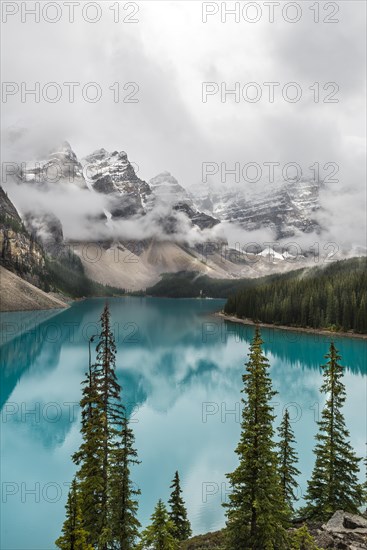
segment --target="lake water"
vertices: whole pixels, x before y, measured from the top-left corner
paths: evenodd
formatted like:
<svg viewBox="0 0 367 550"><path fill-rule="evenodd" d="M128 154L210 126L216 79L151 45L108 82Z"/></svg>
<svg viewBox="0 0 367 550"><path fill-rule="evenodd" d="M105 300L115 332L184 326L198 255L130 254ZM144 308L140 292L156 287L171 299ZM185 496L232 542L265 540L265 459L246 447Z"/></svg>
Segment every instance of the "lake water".
<svg viewBox="0 0 367 550"><path fill-rule="evenodd" d="M167 499L171 480L176 469L180 471L184 496L195 535L224 526L224 514L220 503L225 500L227 488L225 473L232 471L238 462L234 450L240 434L240 404L243 370L254 328L226 323L211 314L223 308L223 300L180 300L126 297L109 300L113 324L118 346L117 371L123 390L123 398L129 409L141 463L133 472L134 480L141 490L139 517L145 526L158 499ZM80 446L79 415L80 384L88 364L88 338L99 330L97 323L104 304L103 298L74 303L70 309L60 311L4 314L2 320L1 375L1 478L2 484L1 549L6 550L36 550L53 549L64 519L64 508L69 484L75 471L70 455ZM278 394L274 399L275 412L279 415L289 405L298 444L301 496L313 465L312 448L317 427L315 421L323 401L319 393L321 374L319 367L328 348L329 338L322 336L263 329L264 350L271 363L271 375ZM366 439L366 341L336 337L337 346L343 358L348 399L344 409L353 445L360 456L364 456Z"/></svg>

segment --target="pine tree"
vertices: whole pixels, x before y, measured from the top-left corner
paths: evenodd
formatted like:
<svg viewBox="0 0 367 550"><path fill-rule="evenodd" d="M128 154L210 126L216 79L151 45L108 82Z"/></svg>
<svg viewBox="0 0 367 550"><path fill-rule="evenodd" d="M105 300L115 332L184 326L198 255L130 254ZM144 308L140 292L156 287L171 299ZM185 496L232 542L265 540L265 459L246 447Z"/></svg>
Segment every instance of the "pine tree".
<svg viewBox="0 0 367 550"><path fill-rule="evenodd" d="M308 526L304 525L291 533L290 538L290 550L321 550L316 544L313 538L309 532L307 527Z"/></svg>
<svg viewBox="0 0 367 550"><path fill-rule="evenodd" d="M294 490L298 485L295 478L300 472L295 465L298 461L298 457L296 452L293 447L295 440L292 428L290 422L289 411L286 409L281 423L278 429L280 440L278 445L279 449L279 470L281 481L281 486L284 498L290 509L293 511L293 502L297 499Z"/></svg>
<svg viewBox="0 0 367 550"><path fill-rule="evenodd" d="M245 398L242 419L240 441L236 449L240 462L236 470L228 475L232 488L227 507L228 550L280 550L286 547L286 528L289 511L283 497L278 469L278 461L273 440L274 432L272 424L274 418L273 409L270 402L275 394L268 372L269 364L262 352L262 340L258 327L250 347L249 359L246 365L246 372L243 376Z"/></svg>
<svg viewBox="0 0 367 550"><path fill-rule="evenodd" d="M110 313L107 303L100 318L101 330L99 337L99 341L96 348L97 355L94 373L94 382L99 399L98 403L100 409L102 425L102 437L101 441L102 449L102 461L101 476L102 480L101 491L101 518L100 535L99 539L102 550L107 550L108 545L112 540L111 526L109 520L109 494L110 490L109 481L109 459L116 449L116 439L119 435L119 429L124 413L123 406L120 400L121 388L118 383L115 371L116 367L116 347L113 333L110 326Z"/></svg>
<svg viewBox="0 0 367 550"><path fill-rule="evenodd" d="M111 467L111 509L112 539L118 542L120 548L124 550L130 550L135 548L136 539L139 535L140 523L137 518L138 502L135 497L140 494L140 490L134 486L131 480L131 465L138 464L137 453L134 447L134 435L132 430L129 426L128 419L125 414L122 420L121 432L120 436L121 440L120 445L116 448L112 454Z"/></svg>
<svg viewBox="0 0 367 550"><path fill-rule="evenodd" d="M178 471L176 471L170 488L173 489L169 501L170 509L169 516L174 525L174 535L177 540L182 541L187 540L192 534L190 523L188 519L184 501L181 495L182 491L180 485L180 480Z"/></svg>
<svg viewBox="0 0 367 550"><path fill-rule="evenodd" d="M112 547L127 550L133 547L140 523L136 520L137 504L133 497L138 493L134 490L130 477L130 465L137 462L137 453L133 446L134 437L125 414L125 409L121 401L121 388L118 384L115 371L116 349L114 338L110 325L110 314L107 304L101 316L101 331L96 349L97 353L96 360L86 375L81 403L82 413L82 426L81 430L83 439L80 449L72 458L79 467L77 477L79 482L84 525L89 534L88 541L92 546L102 550Z"/></svg>
<svg viewBox="0 0 367 550"><path fill-rule="evenodd" d="M366 291L367 279L366 258L352 258L354 259L333 262L324 269L317 267L310 270L303 270L297 271L292 274L284 274L274 279L265 279L254 286L249 285L228 298L224 311L229 314L235 314L239 317L245 317L264 322L285 324L291 326L311 326L315 328L332 328L338 331L342 326L346 330L351 330L359 332L366 332L367 328L366 302L367 298Z"/></svg>
<svg viewBox="0 0 367 550"><path fill-rule="evenodd" d="M83 383L83 391L82 398L80 403L82 411L82 419L81 432L83 441L79 449L72 457L74 462L79 468L77 475L78 482L80 489L82 513L85 527L88 533L88 540L93 546L97 545L103 527L102 504L103 480L102 474L103 464L103 427L102 404L96 388L95 379L95 365L92 365Z"/></svg>
<svg viewBox="0 0 367 550"><path fill-rule="evenodd" d="M344 415L341 410L346 400L345 386L342 381L343 373L343 367L338 363L341 358L333 342L331 343L329 353L325 356L328 360L327 364L322 366L323 370L323 383L320 391L328 396L321 415L321 419L318 423L319 431L316 437L317 444L314 451L316 459L311 479L308 483L307 493L305 498L307 503L305 511L311 517L326 520L337 510L341 509L347 512L358 513L358 508L362 503L362 488L358 482L359 461L354 452L349 442L349 433L345 425Z"/></svg>
<svg viewBox="0 0 367 550"><path fill-rule="evenodd" d="M138 546L139 550L178 550L179 546L179 542L173 537L174 524L170 519L166 508L162 500L159 500L152 516L151 517L151 525L146 528L143 532L141 542Z"/></svg>
<svg viewBox="0 0 367 550"><path fill-rule="evenodd" d="M61 536L55 541L55 545L62 550L93 550L92 546L87 543L87 533L84 529L80 505L80 498L78 494L76 480L74 479L71 486L65 508L66 508L66 519L64 523Z"/></svg>

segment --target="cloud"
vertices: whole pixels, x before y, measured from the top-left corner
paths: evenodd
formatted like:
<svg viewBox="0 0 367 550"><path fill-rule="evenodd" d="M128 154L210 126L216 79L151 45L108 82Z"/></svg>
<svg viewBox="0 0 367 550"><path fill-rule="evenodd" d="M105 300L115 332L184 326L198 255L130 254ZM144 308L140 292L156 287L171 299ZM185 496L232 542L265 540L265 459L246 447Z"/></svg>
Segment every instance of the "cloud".
<svg viewBox="0 0 367 550"><path fill-rule="evenodd" d="M64 13L59 23L34 23L31 17L23 24L18 16L10 17L4 28L3 41L9 53L3 64L3 81L24 82L30 89L36 81L43 84L53 81L60 83L64 95L59 103L35 102L30 98L22 102L19 93L3 104L2 128L4 132L3 160L14 161L35 158L63 139L71 141L79 158L101 147L111 150L126 150L130 159L139 166L138 176L146 180L163 170L169 170L185 188L202 188L202 162L225 162L229 167L235 163L298 162L305 171L317 161L322 168L327 162L336 162L340 167L338 183L322 191L321 202L324 209L319 215L327 230L327 238L346 246L365 245L365 142L363 121L365 117L364 80L366 55L364 49L365 3L353 1L339 4L338 24L325 24L322 20L326 14L321 10L321 23L314 23L312 11L304 6L302 19L296 24L285 23L278 15L274 23L269 23L265 11L259 23L234 22L233 18L222 24L219 14L204 24L201 18L202 5L192 2L144 2L139 5L138 24L113 23L112 3L102 3L103 14L99 23L91 24L83 21L76 12L76 22L69 23ZM238 83L258 82L264 94L258 103L222 101L219 93L202 102L202 84L209 81L224 82L229 90ZM52 204L66 222L65 233L71 235L78 231L77 222L87 216L86 209L98 210L95 197L73 194L73 203L67 191L64 199L58 194ZM126 82L137 82L139 103L115 102L110 86L120 82L120 99L132 91L122 89ZM93 81L99 83L103 92L101 102L89 103L80 95L83 84ZM296 103L286 102L280 93L285 83L297 81L302 89L302 100ZM122 232L145 234L145 221L156 231L155 221L148 218L141 224L130 222L120 228ZM80 82L74 103L67 102L64 82ZM338 83L337 103L324 103L325 96L333 89L323 89L326 82ZM268 101L264 82L279 82L274 103ZM310 87L319 81L320 101L315 104ZM83 234L105 231L98 223L87 227ZM222 183L218 174L212 180L226 191L230 183ZM20 40L27 45L22 56L16 55ZM240 186L247 192L248 184L243 181ZM266 187L259 191L266 197ZM184 220L179 220L185 230Z"/></svg>

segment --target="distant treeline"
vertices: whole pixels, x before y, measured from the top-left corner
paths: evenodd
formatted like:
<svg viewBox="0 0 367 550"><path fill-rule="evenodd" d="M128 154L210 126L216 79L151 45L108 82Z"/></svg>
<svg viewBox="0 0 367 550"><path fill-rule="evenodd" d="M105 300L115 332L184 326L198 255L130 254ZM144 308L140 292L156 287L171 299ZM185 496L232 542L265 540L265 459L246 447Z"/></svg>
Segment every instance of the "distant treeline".
<svg viewBox="0 0 367 550"><path fill-rule="evenodd" d="M354 259L340 261L323 266L299 270L278 277L272 281L263 282L251 288L244 288L228 298L225 308L225 313L235 315L240 318L248 318L258 322L301 327L322 328L335 330L354 331L360 333L367 333L367 258L352 258Z"/></svg>
<svg viewBox="0 0 367 550"><path fill-rule="evenodd" d="M203 297L222 298L227 298L232 294L244 288L251 288L258 284L259 279L215 279L199 273L195 272L182 271L177 273L168 273L163 275L160 281L153 286L146 289L146 294L152 296L178 298L185 298L200 297L200 291ZM277 275L273 275L260 279L268 281L278 277Z"/></svg>

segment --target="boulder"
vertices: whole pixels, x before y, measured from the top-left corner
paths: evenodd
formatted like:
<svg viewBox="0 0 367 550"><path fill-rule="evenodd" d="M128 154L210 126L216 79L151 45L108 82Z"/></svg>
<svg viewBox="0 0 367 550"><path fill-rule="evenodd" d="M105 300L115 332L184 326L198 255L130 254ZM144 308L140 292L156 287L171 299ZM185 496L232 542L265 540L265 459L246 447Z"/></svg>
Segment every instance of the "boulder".
<svg viewBox="0 0 367 550"><path fill-rule="evenodd" d="M326 549L330 548L340 550L358 550L367 549L367 519L361 516L344 512L340 510L335 512L328 522L315 532L312 533L315 539L316 544L322 549Z"/></svg>
<svg viewBox="0 0 367 550"><path fill-rule="evenodd" d="M353 514L348 513L338 510L334 514L327 523L322 526L323 530L333 533L348 533L352 532L360 534L367 536L367 520L360 516Z"/></svg>

